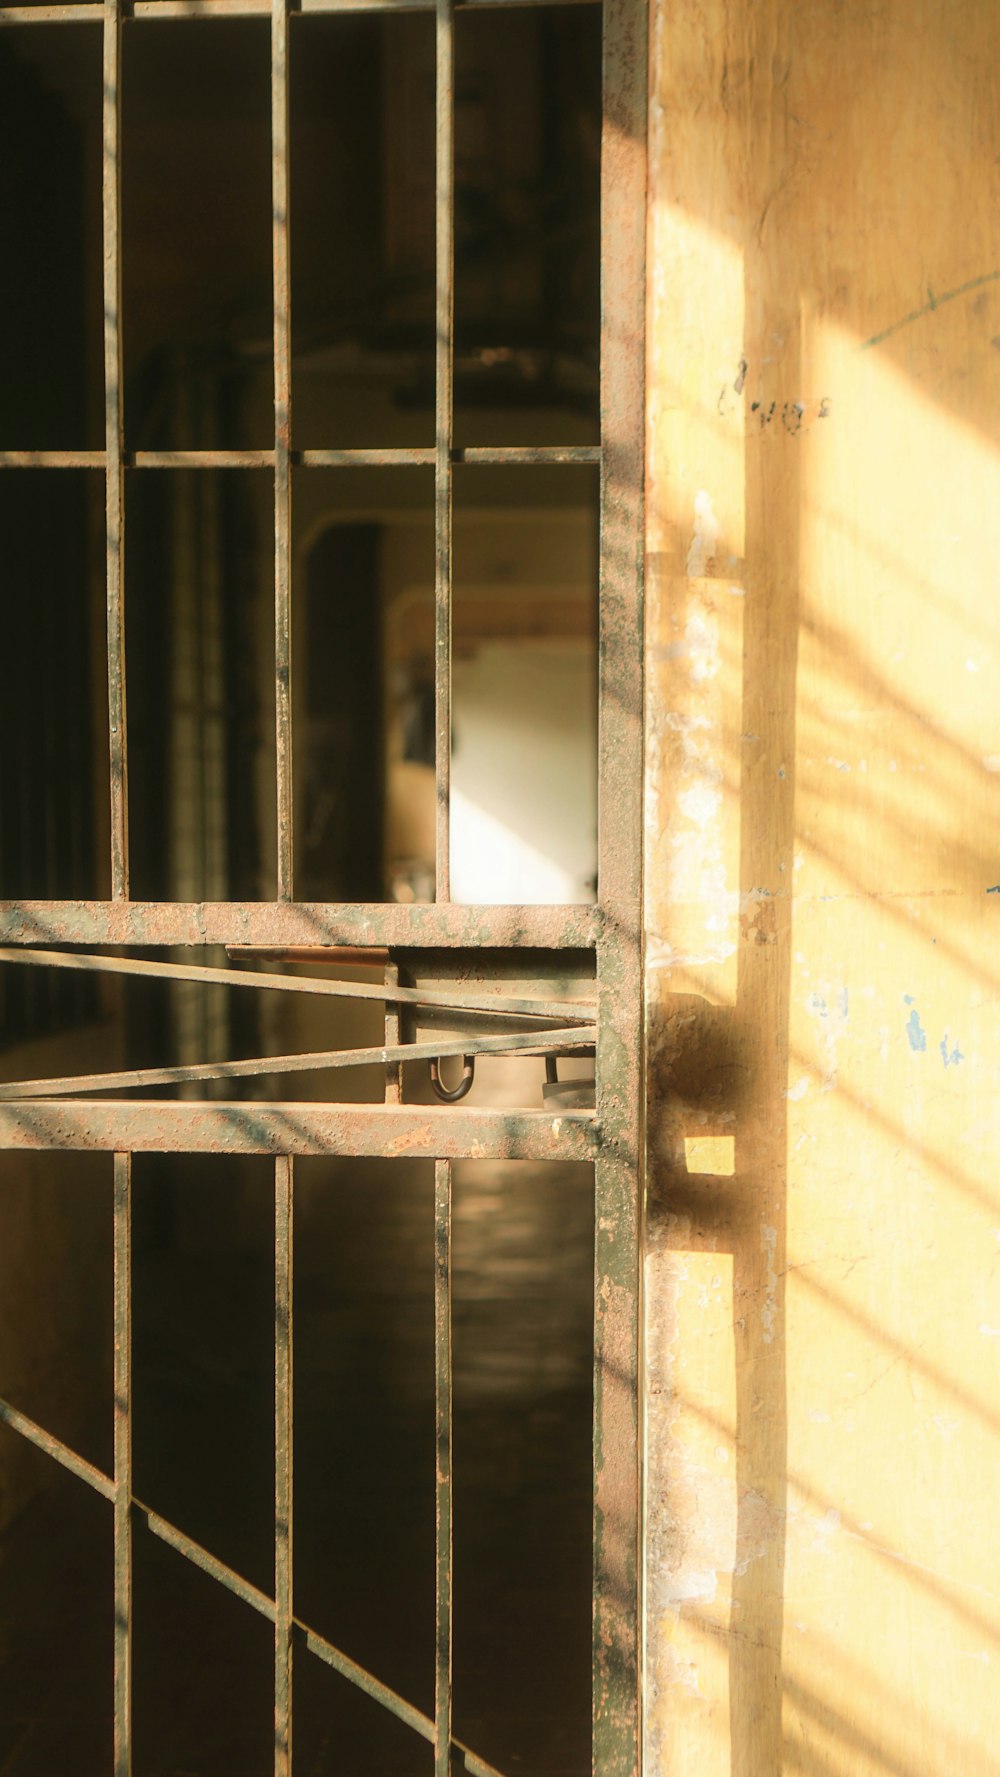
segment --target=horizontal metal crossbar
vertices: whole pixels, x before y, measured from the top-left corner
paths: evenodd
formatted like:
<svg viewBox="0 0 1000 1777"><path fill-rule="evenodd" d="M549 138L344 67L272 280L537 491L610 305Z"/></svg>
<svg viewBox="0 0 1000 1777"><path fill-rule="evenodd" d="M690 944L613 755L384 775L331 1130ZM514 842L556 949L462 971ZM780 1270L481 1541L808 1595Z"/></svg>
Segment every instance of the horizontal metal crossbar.
<svg viewBox="0 0 1000 1777"><path fill-rule="evenodd" d="M270 17L273 0L124 0L121 10L124 18L169 20L173 19ZM0 8L0 24L97 22L103 18L104 8L100 0L56 0L51 4ZM435 11L436 0L295 0L289 12L311 15L338 13L372 13L382 14ZM595 5L600 0L453 0L456 10L476 11L501 7L529 7L541 5Z"/></svg>
<svg viewBox="0 0 1000 1777"><path fill-rule="evenodd" d="M595 1114L589 1111L511 1110L445 1106L149 1100L31 1099L0 1102L0 1149L236 1154L377 1156L385 1158L469 1159L594 1160L602 1146Z"/></svg>
<svg viewBox="0 0 1000 1777"><path fill-rule="evenodd" d="M474 1034L386 1046L262 1057L226 1062L208 1062L0 1083L0 1100L48 1098L65 1094L114 1091L216 1079L232 1079L433 1059L463 1055L502 1055L512 1053L533 1056L594 1047L597 1028L575 1026L561 1029L512 1033L485 1037Z"/></svg>
<svg viewBox="0 0 1000 1777"><path fill-rule="evenodd" d="M123 455L124 469L274 469L277 455L273 449L224 449L146 450ZM454 447L449 454L453 464L526 466L599 465L603 456L599 446L488 446L484 447ZM298 468L363 467L433 467L437 455L432 447L316 449L290 452L291 466ZM105 469L109 458L105 450L0 450L0 469ZM10 22L0 10L0 22Z"/></svg>
<svg viewBox="0 0 1000 1777"><path fill-rule="evenodd" d="M275 1601L133 1495L131 1509L151 1533L273 1624L275 1617ZM429 1742L434 1742L435 1723L409 1702L295 1616L292 1625L306 1648ZM115 1500L115 1481L4 1399L0 1398L0 1421L110 1502ZM458 1740L451 1741L452 1757L474 1777L501 1777L501 1773Z"/></svg>
<svg viewBox="0 0 1000 1777"><path fill-rule="evenodd" d="M594 905L496 906L446 904L262 902L157 902L124 900L21 900L0 901L0 943L32 946L54 944L161 947L317 945L427 949L476 948L593 949L603 928L602 912Z"/></svg>
<svg viewBox="0 0 1000 1777"><path fill-rule="evenodd" d="M0 963L8 963L216 985L403 1004L501 1016L534 1017L550 1021L556 1019L577 1024L591 1024L596 1010L594 1003L469 993L459 990L430 988L422 989L354 981L342 981L151 961L144 959L34 949L0 948Z"/></svg>

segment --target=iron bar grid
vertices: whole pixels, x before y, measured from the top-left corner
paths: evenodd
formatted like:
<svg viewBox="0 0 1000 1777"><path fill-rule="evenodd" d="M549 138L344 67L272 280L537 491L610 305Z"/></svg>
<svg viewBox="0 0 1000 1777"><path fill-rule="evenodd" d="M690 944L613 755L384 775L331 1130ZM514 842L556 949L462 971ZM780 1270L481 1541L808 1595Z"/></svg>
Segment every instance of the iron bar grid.
<svg viewBox="0 0 1000 1777"><path fill-rule="evenodd" d="M296 1641L433 1745L437 1746L438 1732L436 1723L292 1613L290 1582L284 1604L278 1594L272 1599L133 1494L128 1501L130 1524L140 1521L149 1532L275 1626L289 1655ZM116 1482L0 1397L0 1421L106 1499L117 1505ZM453 1738L448 1745L449 1759L475 1777L503 1777L501 1773L462 1742ZM281 1175L281 1160L276 1165L276 1234L286 1218L290 1237L292 1169ZM291 1254L289 1241L287 1270L280 1281L276 1263L277 1291L291 1290ZM278 1704L276 1696L276 1770L278 1751ZM276 1430L278 1421L278 1368L276 1363ZM287 1356L290 1404L291 1354ZM290 1725L287 1730L290 1751Z"/></svg>
<svg viewBox="0 0 1000 1777"><path fill-rule="evenodd" d="M594 1768L603 1777L634 1777L638 1769L638 1263L642 1128L641 899L643 285L645 56L643 0L605 0L602 256L601 447L455 448L453 438L453 67L455 11L513 3L496 0L69 0L64 4L0 7L0 26L100 22L104 32L105 447L103 451L2 451L0 468L103 470L107 497L107 621L112 873L110 902L10 902L0 908L0 937L19 944L332 944L597 949L597 1115L408 1107L397 1102L390 1072L382 1107L12 1100L0 1107L0 1147L101 1149L115 1154L115 1475L107 1477L5 1402L0 1419L109 1500L115 1513L115 1777L129 1774L131 1534L134 1517L275 1624L275 1777L289 1777L292 1643L295 1638L433 1743L438 1777L456 1760L478 1777L498 1775L450 1737L450 1160L461 1157L592 1159L596 1166ZM296 1152L425 1156L435 1161L435 1357L437 1445L437 1619L435 1722L423 1716L294 1617L291 1593L291 1155ZM601 468L601 664L599 906L589 908L457 908L448 904L453 465L593 462ZM275 439L271 451L125 451L121 399L120 205L121 141L120 64L123 20L268 17L271 29ZM279 898L259 905L132 903L128 898L128 778L123 585L124 479L133 469L270 469L274 475L274 579ZM288 210L288 37L290 14L435 12L437 35L436 436L430 450L292 451ZM298 906L292 901L291 608L291 468L432 466L435 480L436 906ZM275 1439L276 1453L274 1601L131 1496L131 1151L268 1153L275 1156ZM386 1048L398 1037L403 993L387 1003ZM226 971L227 985L263 985L266 979ZM277 978L284 989L316 991L330 985Z"/></svg>

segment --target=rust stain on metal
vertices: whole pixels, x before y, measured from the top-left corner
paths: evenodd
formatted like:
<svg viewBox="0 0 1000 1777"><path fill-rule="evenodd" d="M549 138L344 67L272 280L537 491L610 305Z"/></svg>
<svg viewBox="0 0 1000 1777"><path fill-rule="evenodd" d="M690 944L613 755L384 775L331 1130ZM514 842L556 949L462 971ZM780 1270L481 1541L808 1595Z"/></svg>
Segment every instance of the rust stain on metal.
<svg viewBox="0 0 1000 1777"><path fill-rule="evenodd" d="M291 596L291 384L289 194L288 0L273 0L271 15L271 93L274 428L274 655L277 809L278 900L292 899L293 851Z"/></svg>
<svg viewBox="0 0 1000 1777"><path fill-rule="evenodd" d="M431 1158L474 1158L494 1155L514 1159L593 1159L601 1147L594 1113L565 1112L556 1127L547 1112L396 1105L329 1105L306 1101L300 1103L159 1101L51 1100L4 1101L0 1106L0 1147L23 1149L73 1149L114 1152L139 1152L380 1155L387 1158L407 1154Z"/></svg>
<svg viewBox="0 0 1000 1777"><path fill-rule="evenodd" d="M435 900L450 902L450 813L452 698L453 510L452 443L453 425L454 243L454 33L453 0L437 0L435 129L436 133L435 199L436 207L435 529Z"/></svg>
<svg viewBox="0 0 1000 1777"><path fill-rule="evenodd" d="M121 276L120 229L121 191L121 10L118 0L107 0L104 8L102 194L103 215L106 543L105 551L112 893L118 900L129 895L127 719L124 625L124 444L122 399Z"/></svg>
<svg viewBox="0 0 1000 1777"><path fill-rule="evenodd" d="M450 1777L452 1733L453 1581L452 1476L452 1166L444 1159L435 1164L434 1254L435 1276L434 1304L436 1489L435 1494L436 1563L435 1702L435 1777Z"/></svg>
<svg viewBox="0 0 1000 1777"><path fill-rule="evenodd" d="M400 950L469 948L562 950L593 948L605 922L601 909L594 906L464 906L453 904L360 904L253 902L36 901L20 900L0 903L0 941L27 946L51 944L161 947L343 945Z"/></svg>
<svg viewBox="0 0 1000 1777"><path fill-rule="evenodd" d="M596 1276L601 1280L595 1301L593 1763L603 1777L637 1777L640 1757L639 1567L640 1495L638 1428L639 1338L639 1253L643 1150L642 883L644 424L646 14L637 0L606 0L604 12L604 116L602 154L602 529L600 626L599 897L604 921L597 951L598 983L597 1105L602 1150L596 1166Z"/></svg>
<svg viewBox="0 0 1000 1777"><path fill-rule="evenodd" d="M113 1755L114 1777L131 1777L132 1682L132 1503L133 1499L132 1410L132 1166L130 1154L117 1151L114 1160L113 1212L114 1436L114 1744Z"/></svg>

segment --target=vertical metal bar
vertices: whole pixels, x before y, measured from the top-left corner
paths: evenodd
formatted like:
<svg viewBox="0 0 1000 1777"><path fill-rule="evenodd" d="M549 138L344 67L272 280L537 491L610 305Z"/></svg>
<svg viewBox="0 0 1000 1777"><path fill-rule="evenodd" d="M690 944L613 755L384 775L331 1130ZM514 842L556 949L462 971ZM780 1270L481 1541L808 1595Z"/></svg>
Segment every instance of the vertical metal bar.
<svg viewBox="0 0 1000 1777"><path fill-rule="evenodd" d="M435 1354L436 1450L436 1621L435 1740L435 1777L449 1777L452 1730L452 1371L451 1258L452 1166L448 1160L435 1161Z"/></svg>
<svg viewBox="0 0 1000 1777"><path fill-rule="evenodd" d="M436 778L436 901L450 900L450 820L451 712L453 471L452 466L453 413L454 219L454 33L453 0L437 0L436 107L436 423L435 446L435 678Z"/></svg>
<svg viewBox="0 0 1000 1777"><path fill-rule="evenodd" d="M402 1064L398 1061L386 1063L384 1100L386 1104L398 1104L402 1102ZM387 1000L385 1015L385 1043L387 1048L398 1046L400 1042L402 1023L400 1006ZM400 986L400 972L398 963L391 960L385 964L384 976L385 986L391 990Z"/></svg>
<svg viewBox="0 0 1000 1777"><path fill-rule="evenodd" d="M124 455L122 390L120 221L121 199L121 0L105 0L103 52L103 203L106 490L106 582L112 897L127 898L129 889L127 749L123 574L124 526Z"/></svg>
<svg viewBox="0 0 1000 1777"><path fill-rule="evenodd" d="M594 1627L593 1764L602 1777L636 1777L640 1767L640 1459L639 1455L640 1253L643 1166L644 1042L642 957L644 433L646 10L644 0L605 0L602 171L602 311L601 380L602 431L599 798L599 896L602 921L598 950L597 1114L603 1137L595 1169Z"/></svg>
<svg viewBox="0 0 1000 1777"><path fill-rule="evenodd" d="M114 1293L114 1719L113 1764L114 1777L131 1777L131 1718L132 1554L132 1431L131 1404L132 1320L131 1311L131 1155L118 1152L114 1158L113 1209Z"/></svg>
<svg viewBox="0 0 1000 1777"><path fill-rule="evenodd" d="M293 1363L293 1161L286 1155L275 1160L275 1644L274 1777L290 1777L292 1733L292 1514L293 1454L292 1431Z"/></svg>
<svg viewBox="0 0 1000 1777"><path fill-rule="evenodd" d="M278 899L291 900L293 892L293 793L292 770L291 610L291 378L289 252L289 209L288 0L272 0L271 25L272 239L274 346L275 483L274 538L275 705L276 743Z"/></svg>

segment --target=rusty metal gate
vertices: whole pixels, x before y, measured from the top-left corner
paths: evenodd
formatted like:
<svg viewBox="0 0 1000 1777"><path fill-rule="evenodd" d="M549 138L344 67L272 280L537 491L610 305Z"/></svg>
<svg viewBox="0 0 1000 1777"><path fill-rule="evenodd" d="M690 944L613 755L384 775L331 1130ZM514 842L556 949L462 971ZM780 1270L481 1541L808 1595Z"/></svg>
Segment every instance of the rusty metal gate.
<svg viewBox="0 0 1000 1777"><path fill-rule="evenodd" d="M593 447L456 447L453 428L454 0L436 0L436 438L430 449L295 450L291 406L288 53L297 13L435 9L430 0L50 0L0 9L0 25L87 23L103 37L104 450L18 450L18 440L0 439L3 470L97 468L105 476L111 898L106 901L15 901L0 906L1 967L118 971L268 989L369 995L386 1002L386 1045L361 1057L385 1064L384 1104L274 1103L121 1097L130 1086L276 1072L280 1064L334 1067L358 1054L278 1058L6 1085L0 1104L0 1147L100 1150L114 1154L114 1474L103 1473L10 1404L0 1404L2 1420L110 1502L114 1510L114 1777L131 1771L132 1538L136 1518L274 1625L275 1774L290 1777L292 1648L324 1660L433 1745L437 1777L455 1768L493 1777L492 1767L452 1736L451 1162L468 1156L591 1161L595 1179L594 1408L593 1771L603 1777L639 1770L639 1607L638 1275L642 1133L641 862L645 23L644 0L604 0L600 444ZM292 1204L295 1155L416 1156L434 1160L437 1598L435 1715L432 1721L298 1619L292 1592ZM452 717L452 494L455 463L599 465L600 503L598 888L594 906L471 906L450 901L449 790ZM123 426L120 220L123 141L120 69L124 20L244 16L270 14L274 433L269 451L126 451ZM143 470L214 466L272 472L278 869L276 898L260 902L148 902L130 898L123 549L126 478ZM423 463L434 472L436 891L430 904L322 904L295 900L292 839L291 469L394 466ZM134 1497L131 1416L131 1155L154 1152L267 1154L274 1157L275 1453L274 1596L266 1596ZM596 1109L505 1110L402 1102L399 1058L499 1052L560 1053L596 1047ZM302 953L329 962L343 946L387 958L384 986L149 960L148 950L213 945L243 951L242 962ZM548 984L583 952L594 960L594 1004L543 991L507 992L503 981L536 968ZM407 1013L436 1005L463 1027L456 1039L416 1039ZM460 986L433 986L446 952Z"/></svg>

